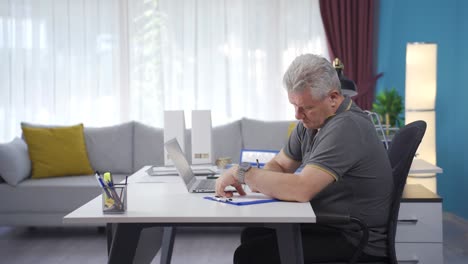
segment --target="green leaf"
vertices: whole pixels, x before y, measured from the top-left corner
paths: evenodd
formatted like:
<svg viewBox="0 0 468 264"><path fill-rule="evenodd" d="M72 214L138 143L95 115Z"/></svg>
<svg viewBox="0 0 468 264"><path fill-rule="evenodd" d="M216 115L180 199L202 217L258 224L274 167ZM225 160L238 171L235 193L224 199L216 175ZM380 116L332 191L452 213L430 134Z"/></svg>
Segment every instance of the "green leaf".
<svg viewBox="0 0 468 264"><path fill-rule="evenodd" d="M400 116L404 109L402 96L399 95L395 88L391 88L390 90L385 89L379 92L376 96L375 101L372 106L372 111L375 112L384 118L382 121L384 124L388 122L385 119L387 113L389 117L389 124L394 127L398 125L398 126L403 124L403 120Z"/></svg>

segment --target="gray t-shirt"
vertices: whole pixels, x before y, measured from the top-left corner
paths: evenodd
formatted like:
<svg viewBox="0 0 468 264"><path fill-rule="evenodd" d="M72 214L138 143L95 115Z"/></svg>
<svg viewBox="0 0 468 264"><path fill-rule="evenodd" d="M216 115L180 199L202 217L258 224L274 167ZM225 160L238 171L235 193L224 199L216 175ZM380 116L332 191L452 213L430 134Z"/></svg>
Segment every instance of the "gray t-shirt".
<svg viewBox="0 0 468 264"><path fill-rule="evenodd" d="M378 137L374 126L367 115L359 107L355 105L349 97L345 97L337 112L326 120L324 125L320 130L314 129L306 129L301 122L296 126L283 150L285 154L294 160L301 162L303 166L314 166L328 173L335 178L335 182L329 185L310 201L316 213L340 213L349 214L365 221L370 228L369 243L364 252L372 255L381 256L386 254L386 224L390 210L393 185L392 171L386 150ZM340 225L339 228L343 229L345 234L353 244L357 244L360 235L354 225Z"/></svg>

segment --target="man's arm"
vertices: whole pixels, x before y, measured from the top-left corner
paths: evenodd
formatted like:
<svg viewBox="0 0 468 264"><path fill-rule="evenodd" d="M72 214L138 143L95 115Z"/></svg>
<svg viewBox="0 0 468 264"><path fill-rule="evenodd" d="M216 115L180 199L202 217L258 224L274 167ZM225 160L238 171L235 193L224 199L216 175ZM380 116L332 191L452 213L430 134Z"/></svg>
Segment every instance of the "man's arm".
<svg viewBox="0 0 468 264"><path fill-rule="evenodd" d="M267 162L263 168L263 169L271 171L282 172L287 172L292 173L299 167L301 163L292 159L289 157L281 150L275 157L268 162Z"/></svg>
<svg viewBox="0 0 468 264"><path fill-rule="evenodd" d="M335 178L330 173L315 166L306 166L299 175L290 173L275 172L253 168L245 173L245 181L251 189L255 189L262 193L281 200L290 201L306 202L310 200L328 185L335 181Z"/></svg>
<svg viewBox="0 0 468 264"><path fill-rule="evenodd" d="M323 189L335 180L334 176L325 170L318 167L309 165L304 168L299 175L291 173L252 168L245 173L245 183L249 186L251 190L255 190L278 199L287 201L308 202ZM235 186L240 195L246 195L238 181L237 176L238 167L235 166L224 172L222 176L216 180L216 194L221 196L232 197L232 193L223 191L229 185ZM287 165L284 169L294 170L294 166L289 167ZM281 160L276 160L277 163L271 163L276 165L281 164Z"/></svg>
<svg viewBox="0 0 468 264"><path fill-rule="evenodd" d="M292 173L296 171L297 169L301 164L301 162L296 161L292 159L288 156L281 150L275 157L268 162L267 162L263 168L265 170L280 172L287 173ZM248 186L252 192L260 192L259 190L252 186Z"/></svg>

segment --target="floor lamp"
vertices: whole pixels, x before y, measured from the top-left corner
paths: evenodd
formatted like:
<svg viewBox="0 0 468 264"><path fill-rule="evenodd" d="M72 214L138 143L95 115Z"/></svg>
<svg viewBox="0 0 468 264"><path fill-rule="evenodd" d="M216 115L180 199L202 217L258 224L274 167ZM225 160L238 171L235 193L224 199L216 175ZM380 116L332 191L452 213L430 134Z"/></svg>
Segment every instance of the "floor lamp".
<svg viewBox="0 0 468 264"><path fill-rule="evenodd" d="M423 120L427 122L427 127L425 135L417 151L417 157L435 165L436 163L436 128L435 105L437 81L437 44L431 43L408 43L406 50L406 77L405 100L405 123L407 124L416 120ZM408 183L415 184L421 184L436 194L437 189L436 174L423 174L413 175L409 174Z"/></svg>

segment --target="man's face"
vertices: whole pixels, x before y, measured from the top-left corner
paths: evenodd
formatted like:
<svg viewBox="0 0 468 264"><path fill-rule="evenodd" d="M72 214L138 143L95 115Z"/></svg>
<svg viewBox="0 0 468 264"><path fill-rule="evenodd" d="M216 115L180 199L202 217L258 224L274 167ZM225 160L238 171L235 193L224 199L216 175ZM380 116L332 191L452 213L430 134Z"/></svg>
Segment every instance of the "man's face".
<svg viewBox="0 0 468 264"><path fill-rule="evenodd" d="M289 92L288 95L289 102L294 106L295 110L295 119L300 120L307 129L317 129L322 127L326 119L330 116L335 113L336 109L334 108L335 104L332 99L330 95L321 100L313 97L311 94L309 89L305 89L304 91L298 92Z"/></svg>

